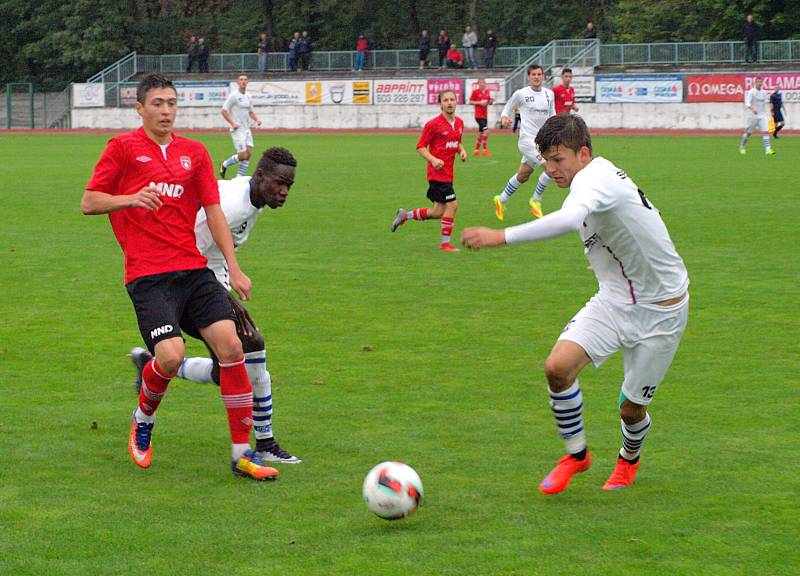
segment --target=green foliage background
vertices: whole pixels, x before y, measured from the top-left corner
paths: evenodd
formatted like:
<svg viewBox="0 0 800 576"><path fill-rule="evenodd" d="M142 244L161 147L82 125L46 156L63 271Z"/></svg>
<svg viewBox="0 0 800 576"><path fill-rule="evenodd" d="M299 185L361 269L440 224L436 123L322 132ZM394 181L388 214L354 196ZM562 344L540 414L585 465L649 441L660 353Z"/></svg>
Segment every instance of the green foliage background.
<svg viewBox="0 0 800 576"><path fill-rule="evenodd" d="M80 81L133 50L148 54L183 53L188 34L194 33L205 36L213 52L254 52L259 32L268 31L275 50L282 51L293 30L309 29L317 50L351 50L360 31L366 33L375 48L412 48L421 29L445 30L458 39L466 23L476 25L480 36L488 29L497 31L502 46L541 45L552 39L580 37L588 19L593 20L602 40L617 42L643 42L739 39L744 15L751 11L762 28L762 38L783 39L800 36L800 0L751 1L735 0L603 0L588 2L573 0L438 0L434 2L403 0L389 2L370 0L133 0L121 3L114 0L37 0L0 0L0 82L30 81L43 88L56 88L72 81Z"/></svg>

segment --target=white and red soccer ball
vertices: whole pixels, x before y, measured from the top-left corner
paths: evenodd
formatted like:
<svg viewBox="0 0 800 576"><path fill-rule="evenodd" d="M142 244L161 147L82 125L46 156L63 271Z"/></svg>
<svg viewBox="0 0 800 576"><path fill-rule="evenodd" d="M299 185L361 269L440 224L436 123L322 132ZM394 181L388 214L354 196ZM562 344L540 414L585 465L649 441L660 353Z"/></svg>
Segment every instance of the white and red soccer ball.
<svg viewBox="0 0 800 576"><path fill-rule="evenodd" d="M419 475L409 466L400 462L387 461L379 464L370 470L363 483L362 492L367 507L379 517L389 520L402 519L412 514L418 508L423 496L423 487Z"/></svg>

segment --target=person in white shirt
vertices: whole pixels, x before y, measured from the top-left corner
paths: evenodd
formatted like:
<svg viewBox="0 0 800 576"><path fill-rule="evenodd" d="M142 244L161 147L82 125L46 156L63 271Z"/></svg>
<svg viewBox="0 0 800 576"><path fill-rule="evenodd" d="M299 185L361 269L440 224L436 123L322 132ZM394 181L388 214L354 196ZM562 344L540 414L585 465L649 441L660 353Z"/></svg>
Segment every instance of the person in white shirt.
<svg viewBox="0 0 800 576"><path fill-rule="evenodd" d="M239 177L218 182L221 207L233 238L234 247L238 250L248 239L265 206L275 209L282 207L294 182L297 161L286 148L271 148L265 151L252 177ZM253 388L253 416L257 455L264 461L292 464L301 463L300 459L281 448L274 436L272 428L272 414L273 406L270 374L266 365L266 354L264 338L243 305L231 295L230 300L235 312L237 333L242 342L246 369ZM209 229L205 211L201 209L197 213L195 231L198 249L208 260L207 266L230 294L231 288L227 264ZM184 359L178 371L178 377L200 383L219 383L219 362L212 352L212 358L193 357ZM131 352L131 358L138 371L137 387L141 380L141 370L150 358L149 351L135 347Z"/></svg>
<svg viewBox="0 0 800 576"><path fill-rule="evenodd" d="M476 32L469 25L465 27L464 33L462 36L462 46L464 50L465 60L466 60L465 65L466 66L472 69L477 69L477 63L475 57L475 47L478 43Z"/></svg>
<svg viewBox="0 0 800 576"><path fill-rule="evenodd" d="M501 115L501 123L504 128L510 126L515 108L520 107L521 125L518 147L523 156L517 173L509 179L502 193L494 197L495 211L496 217L502 221L505 215L505 204L518 188L528 180L537 166L543 166L544 162L535 141L538 132L548 118L555 116L555 99L553 91L543 86L544 73L541 65L533 64L528 67L528 86L516 91L507 102ZM551 179L544 170L538 179L535 191L529 202L531 213L539 219L543 214L541 204L542 196Z"/></svg>
<svg viewBox="0 0 800 576"><path fill-rule="evenodd" d="M739 148L740 154L745 155L747 151L746 146L748 140L751 134L757 130L761 132L764 149L767 155L772 155L774 152L771 147L768 129L769 121L769 92L763 89L763 79L759 77L755 79L754 86L745 92L744 100L745 106L745 131L740 140Z"/></svg>
<svg viewBox="0 0 800 576"><path fill-rule="evenodd" d="M633 482L639 465L639 453L651 424L647 408L673 359L686 326L688 315L688 274L657 209L626 173L604 158L592 156L591 137L584 121L576 115L561 115L549 119L538 133L536 142L546 163L546 170L561 188L569 187L570 192L560 209L540 219L506 229L468 228L463 231L462 244L471 250L552 238L576 231L580 233L584 251L598 280L599 290L567 324L546 361L545 368L552 410L567 452L539 486L540 492L554 494L566 488L574 475L590 468L591 456L587 449L583 420L583 400L578 380L579 373L589 363L599 366L613 353L623 350L624 376L620 398L622 445L614 471L603 487L608 490L622 488Z"/></svg>
<svg viewBox="0 0 800 576"><path fill-rule="evenodd" d="M261 121L255 111L250 98L245 91L249 82L247 75L240 75L237 81L238 89L231 92L222 107L221 114L230 126L231 136L236 153L223 161L220 165L219 172L220 177L224 179L228 167L239 164L237 176L241 177L246 175L254 142L250 126L251 119L257 126L261 126Z"/></svg>

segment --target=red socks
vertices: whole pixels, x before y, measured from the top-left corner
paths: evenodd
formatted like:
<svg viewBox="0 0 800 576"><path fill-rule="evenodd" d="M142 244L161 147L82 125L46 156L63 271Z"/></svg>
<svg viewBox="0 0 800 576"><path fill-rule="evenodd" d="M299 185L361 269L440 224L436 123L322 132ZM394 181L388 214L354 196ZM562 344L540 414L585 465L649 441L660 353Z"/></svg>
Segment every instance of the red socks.
<svg viewBox="0 0 800 576"><path fill-rule="evenodd" d="M231 437L234 444L250 444L250 431L253 425L252 412L253 403L252 394L252 387L244 363L244 356L240 360L226 364L220 363L220 389L223 401L227 411Z"/></svg>
<svg viewBox="0 0 800 576"><path fill-rule="evenodd" d="M441 219L442 242L449 242L452 234L453 226L454 222L454 218L450 217L443 216Z"/></svg>
<svg viewBox="0 0 800 576"><path fill-rule="evenodd" d="M428 208L416 208L411 213L413 220L426 220L428 217Z"/></svg>
<svg viewBox="0 0 800 576"><path fill-rule="evenodd" d="M176 374L165 374L157 365L154 357L151 361L146 364L142 372L142 386L139 395L139 407L142 412L148 416L152 416L158 407L167 389L169 382Z"/></svg>

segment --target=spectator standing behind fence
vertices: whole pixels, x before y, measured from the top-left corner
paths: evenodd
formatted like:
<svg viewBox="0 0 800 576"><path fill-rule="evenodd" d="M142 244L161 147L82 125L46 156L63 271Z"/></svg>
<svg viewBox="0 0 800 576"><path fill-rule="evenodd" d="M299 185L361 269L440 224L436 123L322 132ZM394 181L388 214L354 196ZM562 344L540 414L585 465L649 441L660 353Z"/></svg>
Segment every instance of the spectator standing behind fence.
<svg viewBox="0 0 800 576"><path fill-rule="evenodd" d="M494 64L494 59L498 41L497 36L492 30L488 30L485 35L484 40L484 59L486 68L493 68Z"/></svg>
<svg viewBox="0 0 800 576"><path fill-rule="evenodd" d="M312 42L308 31L304 29L298 43L297 53L301 68L305 71L309 70L311 66L311 62Z"/></svg>
<svg viewBox="0 0 800 576"><path fill-rule="evenodd" d="M743 39L746 45L746 53L745 58L746 62L757 62L757 46L759 35L759 29L758 25L754 20L752 14L748 14L742 28Z"/></svg>
<svg viewBox="0 0 800 576"><path fill-rule="evenodd" d="M258 71L262 73L266 71L267 67L267 56L269 47L268 43L267 34L263 32L260 35L259 41L257 45L258 65Z"/></svg>
<svg viewBox="0 0 800 576"><path fill-rule="evenodd" d="M419 68L422 69L428 66L428 59L431 48L431 38L427 30L422 30L418 40L419 48Z"/></svg>
<svg viewBox="0 0 800 576"><path fill-rule="evenodd" d="M587 40L595 39L597 38L597 34L592 21L588 21L585 29L583 34L583 38Z"/></svg>
<svg viewBox="0 0 800 576"><path fill-rule="evenodd" d="M447 54L450 48L451 44L448 34L445 30L441 30L437 39L437 47L439 55L439 65L440 69L444 69L446 64L447 58Z"/></svg>
<svg viewBox="0 0 800 576"><path fill-rule="evenodd" d="M298 47L300 40L300 31L295 31L289 43L288 48L288 63L289 69L293 72L297 70L298 56Z"/></svg>
<svg viewBox="0 0 800 576"><path fill-rule="evenodd" d="M464 54L466 61L466 66L473 69L477 68L475 57L474 50L478 43L477 34L472 30L471 26L466 26L465 31L462 37L462 46L464 50Z"/></svg>
<svg viewBox="0 0 800 576"><path fill-rule="evenodd" d="M447 53L447 68L464 68L464 56L461 51L457 49L455 44L451 44L451 46Z"/></svg>
<svg viewBox="0 0 800 576"><path fill-rule="evenodd" d="M209 73L209 49L203 37L198 38L197 55L199 72L204 73Z"/></svg>
<svg viewBox="0 0 800 576"><path fill-rule="evenodd" d="M192 72L192 69L197 61L198 57L198 49L197 40L195 35L191 35L188 42L187 47L187 53L188 61L186 71L188 73Z"/></svg>
<svg viewBox="0 0 800 576"><path fill-rule="evenodd" d="M361 71L364 69L366 58L369 48L369 41L362 32L357 40L356 45L355 64L354 71Z"/></svg>

